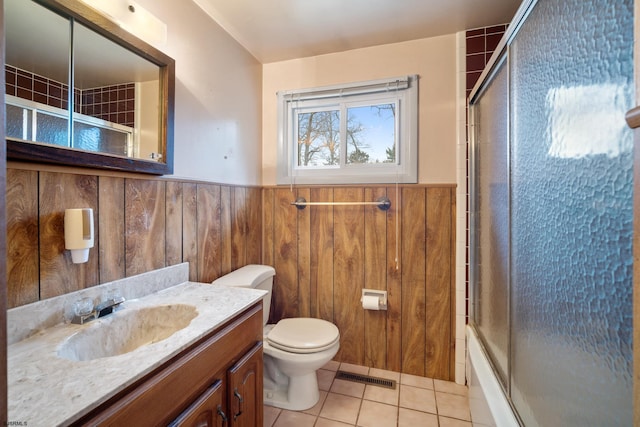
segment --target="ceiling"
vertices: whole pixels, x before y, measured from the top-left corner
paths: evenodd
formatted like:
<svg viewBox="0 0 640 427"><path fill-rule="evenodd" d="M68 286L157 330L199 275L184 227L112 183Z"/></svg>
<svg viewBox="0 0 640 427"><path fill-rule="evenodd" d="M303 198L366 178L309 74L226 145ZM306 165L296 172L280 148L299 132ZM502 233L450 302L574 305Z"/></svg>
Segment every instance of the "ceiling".
<svg viewBox="0 0 640 427"><path fill-rule="evenodd" d="M262 63L266 63L343 51L359 48L437 36L465 30L510 22L522 0L267 0L192 0L198 5Z"/></svg>

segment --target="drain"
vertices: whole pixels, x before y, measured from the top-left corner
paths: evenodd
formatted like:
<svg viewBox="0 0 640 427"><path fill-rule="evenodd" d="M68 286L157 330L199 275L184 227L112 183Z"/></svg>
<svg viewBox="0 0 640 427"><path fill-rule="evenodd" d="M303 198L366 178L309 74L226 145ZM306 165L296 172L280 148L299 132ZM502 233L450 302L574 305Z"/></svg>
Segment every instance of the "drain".
<svg viewBox="0 0 640 427"><path fill-rule="evenodd" d="M396 389L396 381L382 378L342 371L337 371L335 378L349 381L361 383L378 386L391 389Z"/></svg>

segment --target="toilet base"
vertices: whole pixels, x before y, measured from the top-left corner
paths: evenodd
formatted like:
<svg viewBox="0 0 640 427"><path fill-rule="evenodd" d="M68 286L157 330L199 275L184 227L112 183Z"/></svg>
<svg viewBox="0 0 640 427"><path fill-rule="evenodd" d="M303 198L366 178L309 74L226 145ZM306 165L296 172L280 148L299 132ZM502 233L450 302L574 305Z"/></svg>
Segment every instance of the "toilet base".
<svg viewBox="0 0 640 427"><path fill-rule="evenodd" d="M289 377L289 382L288 387L279 387L271 381L265 381L264 393L263 398L266 405L289 410L299 411L309 409L316 405L319 400L319 392L316 372L314 371L308 374L294 377Z"/></svg>

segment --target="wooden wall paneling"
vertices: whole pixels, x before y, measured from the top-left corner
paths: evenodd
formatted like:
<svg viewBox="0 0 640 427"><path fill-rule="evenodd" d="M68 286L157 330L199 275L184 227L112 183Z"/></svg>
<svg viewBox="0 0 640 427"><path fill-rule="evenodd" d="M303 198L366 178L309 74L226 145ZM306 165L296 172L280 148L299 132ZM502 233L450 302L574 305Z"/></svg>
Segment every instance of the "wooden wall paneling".
<svg viewBox="0 0 640 427"><path fill-rule="evenodd" d="M456 187L449 187L450 207L451 210L449 214L450 218L450 252L449 256L450 264L450 303L450 325L451 331L450 338L449 381L455 381L456 357L456 322L457 314L456 310L457 304L456 298L457 294L456 289L456 213Z"/></svg>
<svg viewBox="0 0 640 427"><path fill-rule="evenodd" d="M188 183L182 183L182 199L183 203L182 212L182 262L189 262L189 281L197 281L199 277L198 273L199 269L198 248L198 223L197 204L198 200L197 195L198 186L194 183Z"/></svg>
<svg viewBox="0 0 640 427"><path fill-rule="evenodd" d="M244 187L232 187L231 192L231 269L235 270L247 264L246 260L247 234L247 214L246 191Z"/></svg>
<svg viewBox="0 0 640 427"><path fill-rule="evenodd" d="M182 183L174 181L168 181L166 184L166 241L166 265L170 266L178 264L182 262L183 256L182 252L183 248L183 191L183 187Z"/></svg>
<svg viewBox="0 0 640 427"><path fill-rule="evenodd" d="M246 188L247 223L246 236L246 264L260 264L262 261L262 252L261 248L262 236L262 193L260 189L255 187Z"/></svg>
<svg viewBox="0 0 640 427"><path fill-rule="evenodd" d="M364 213L364 255L365 259L364 278L364 287L370 289L387 290L386 276L387 250L386 244L387 234L386 228L387 224L386 212L375 206L365 206ZM365 365L371 367L382 369L386 369L386 342L387 338L386 329L386 311L380 311L364 310ZM386 188L364 188L364 201L373 201L382 196L386 196Z"/></svg>
<svg viewBox="0 0 640 427"><path fill-rule="evenodd" d="M427 188L426 219L426 296L426 351L425 372L427 377L449 380L450 356L452 351L451 344L452 327L451 322L451 238L450 231L452 227L451 220L451 196L449 188Z"/></svg>
<svg viewBox="0 0 640 427"><path fill-rule="evenodd" d="M311 316L333 322L334 318L334 266L333 262L334 242L334 206L314 206L308 207L310 214L310 297ZM310 201L333 201L333 188L310 188Z"/></svg>
<svg viewBox="0 0 640 427"><path fill-rule="evenodd" d="M388 187L387 196L391 201L391 206L386 215L386 251L387 255L386 266L388 301L387 317L386 352L386 369L399 372L402 368L402 282L402 254L401 247L402 225L402 192L399 188L396 192L396 187Z"/></svg>
<svg viewBox="0 0 640 427"><path fill-rule="evenodd" d="M220 186L220 222L221 238L220 242L221 248L220 252L221 268L220 275L226 274L232 271L232 224L231 187L222 185L224 186Z"/></svg>
<svg viewBox="0 0 640 427"><path fill-rule="evenodd" d="M221 252L222 245L221 222L221 187L217 185L205 184L198 184L197 189L197 227L198 249L198 281L203 282L211 282L222 275Z"/></svg>
<svg viewBox="0 0 640 427"><path fill-rule="evenodd" d="M128 277L161 268L165 267L166 258L165 243L166 233L165 208L166 182L157 180L125 179L125 186L125 254L126 276Z"/></svg>
<svg viewBox="0 0 640 427"><path fill-rule="evenodd" d="M364 280L364 206L336 206L334 210L334 307L334 321L340 331L341 341L341 347L336 357L341 361L358 364L364 364L364 311L360 301ZM363 201L364 193L363 188L348 188L334 188L334 198L335 202L346 201Z"/></svg>
<svg viewBox="0 0 640 427"><path fill-rule="evenodd" d="M98 284L98 248L100 243L99 234L94 226L94 248L90 249L88 263L72 264L70 251L65 250L64 231L64 210L70 208L92 208L94 212L94 225L98 223L98 192L97 177L93 176L48 172L39 172L40 254L40 298L45 299L89 287Z"/></svg>
<svg viewBox="0 0 640 427"><path fill-rule="evenodd" d="M275 242L274 238L275 210L275 190L272 188L263 188L261 192L262 209L261 216L262 220L261 263L265 265L275 266ZM272 303L269 315L269 323L275 323L275 316ZM273 293L272 295L272 302L273 300Z"/></svg>
<svg viewBox="0 0 640 427"><path fill-rule="evenodd" d="M93 225L99 230L100 240L99 249L99 284L125 278L125 211L124 178L101 176L98 179L98 223Z"/></svg>
<svg viewBox="0 0 640 427"><path fill-rule="evenodd" d="M275 188L264 188L262 191L262 263L266 265L275 266L275 244L274 240L275 210Z"/></svg>
<svg viewBox="0 0 640 427"><path fill-rule="evenodd" d="M297 212L297 232L298 272L299 306L299 316L304 317L311 317L311 301L310 268L311 246L310 237L311 207L307 207L301 210L294 208ZM304 197L308 202L310 199L310 188L298 188L296 197Z"/></svg>
<svg viewBox="0 0 640 427"><path fill-rule="evenodd" d="M402 235L402 357L402 372L410 374L424 376L425 372L425 319L426 298L425 291L425 189L404 187L402 191L402 204L401 211L403 228Z"/></svg>
<svg viewBox="0 0 640 427"><path fill-rule="evenodd" d="M274 320L279 320L286 317L298 317L299 313L298 301L297 264L297 209L289 204L293 201L294 196L288 188L277 188L275 192L274 210L275 214L274 231L274 267L276 271L272 303Z"/></svg>
<svg viewBox="0 0 640 427"><path fill-rule="evenodd" d="M11 169L7 169L6 180L6 216L7 256L6 262L7 270L7 307L11 308L37 301L39 297L39 253L38 240L39 236L38 205L38 172Z"/></svg>

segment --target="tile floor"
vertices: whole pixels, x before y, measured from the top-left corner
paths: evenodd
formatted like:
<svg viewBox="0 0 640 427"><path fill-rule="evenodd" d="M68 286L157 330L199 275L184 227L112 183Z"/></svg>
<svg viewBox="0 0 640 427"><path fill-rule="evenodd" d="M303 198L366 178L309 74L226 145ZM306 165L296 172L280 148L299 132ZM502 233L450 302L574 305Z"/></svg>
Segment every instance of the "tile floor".
<svg viewBox="0 0 640 427"><path fill-rule="evenodd" d="M309 410L298 412L284 410L264 405L264 427L344 427L348 426L377 427L471 427L467 387L450 382L399 373L332 361L318 371L318 380L320 391L320 399L317 405ZM337 369L355 373L396 380L397 385L395 390L338 379L334 379Z"/></svg>

